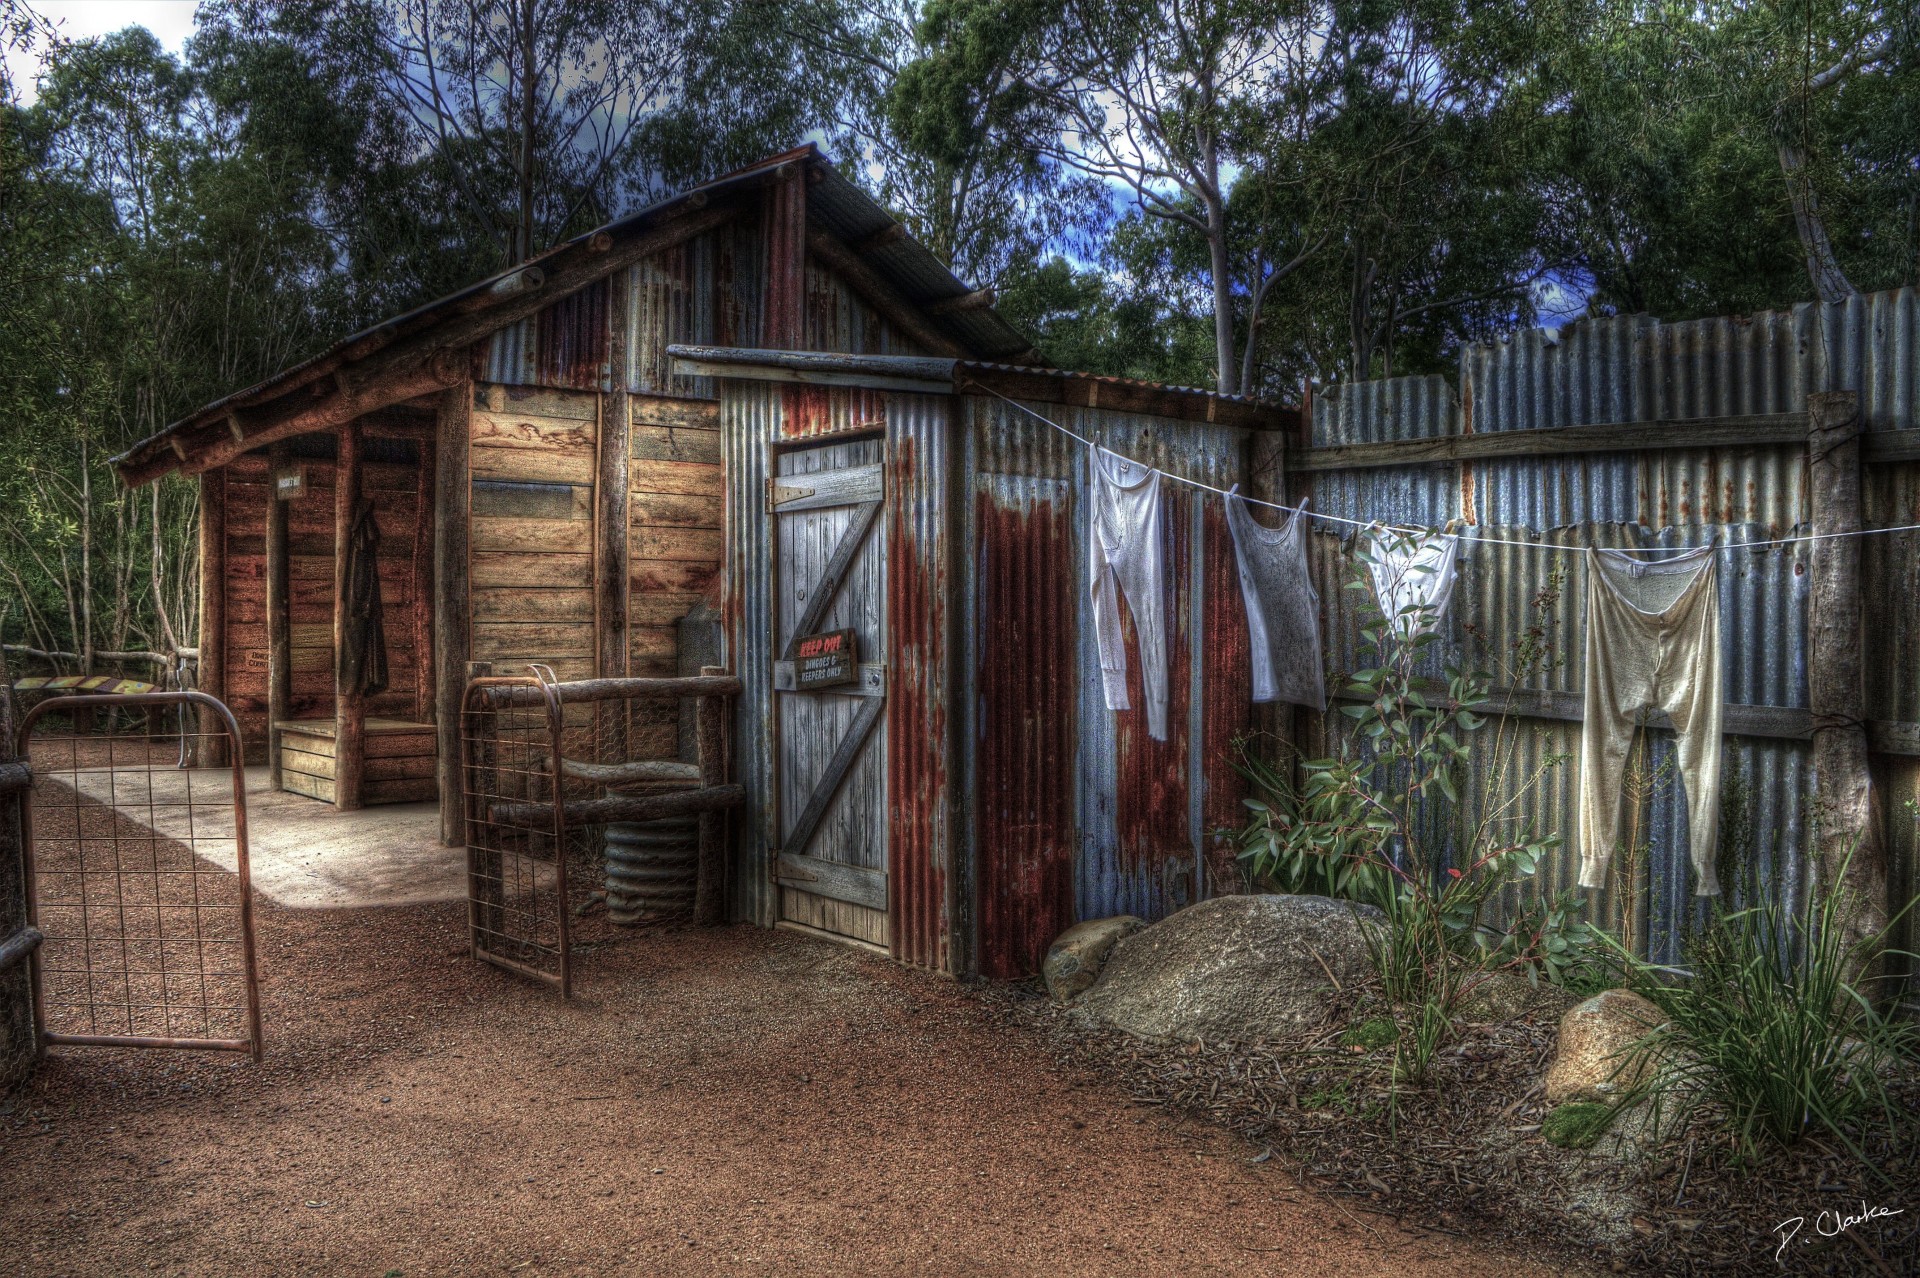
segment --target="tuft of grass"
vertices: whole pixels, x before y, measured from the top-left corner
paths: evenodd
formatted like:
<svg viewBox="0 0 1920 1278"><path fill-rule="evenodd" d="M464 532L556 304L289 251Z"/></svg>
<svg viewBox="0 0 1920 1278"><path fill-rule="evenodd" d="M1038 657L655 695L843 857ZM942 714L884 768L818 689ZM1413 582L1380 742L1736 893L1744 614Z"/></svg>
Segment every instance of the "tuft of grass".
<svg viewBox="0 0 1920 1278"><path fill-rule="evenodd" d="M1594 1102L1570 1102L1558 1106L1547 1114L1542 1123L1541 1134L1551 1145L1566 1149L1584 1149L1590 1147L1608 1127L1613 1117L1613 1110L1607 1104Z"/></svg>
<svg viewBox="0 0 1920 1278"><path fill-rule="evenodd" d="M1318 1088L1301 1098L1301 1108L1310 1111L1326 1111L1337 1112L1351 1115L1357 1108L1345 1081Z"/></svg>
<svg viewBox="0 0 1920 1278"><path fill-rule="evenodd" d="M1379 1016L1351 1026L1343 1032L1339 1041L1343 1047L1360 1047L1367 1052L1391 1046L1398 1040L1398 1027L1391 1017Z"/></svg>
<svg viewBox="0 0 1920 1278"><path fill-rule="evenodd" d="M1671 1021L1644 1040L1668 1061L1651 1086L1659 1099L1677 1097L1684 1114L1705 1103L1720 1113L1742 1156L1755 1159L1766 1142L1790 1145L1811 1134L1827 1132L1861 1156L1852 1134L1861 1122L1884 1123L1891 1132L1904 1116L1883 1082L1885 1070L1920 1047L1920 1027L1880 1013L1855 979L1876 958L1905 953L1884 948L1884 933L1852 944L1845 939L1843 894L1834 893L1796 913L1772 896L1755 907L1719 916L1687 952L1692 979L1675 982L1655 966L1630 958L1624 963L1628 987L1651 1000Z"/></svg>

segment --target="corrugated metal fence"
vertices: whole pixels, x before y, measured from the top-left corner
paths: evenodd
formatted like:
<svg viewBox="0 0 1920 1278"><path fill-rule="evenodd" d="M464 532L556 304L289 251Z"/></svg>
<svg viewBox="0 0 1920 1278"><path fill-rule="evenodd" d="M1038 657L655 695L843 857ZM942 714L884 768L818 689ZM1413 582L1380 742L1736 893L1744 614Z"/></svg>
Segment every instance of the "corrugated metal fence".
<svg viewBox="0 0 1920 1278"><path fill-rule="evenodd" d="M1457 519L1476 537L1550 542L1568 551L1469 542L1433 674L1444 660L1495 672L1495 685L1577 698L1581 685L1585 578L1580 546L1719 546L1726 701L1737 706L1798 710L1807 707L1807 544L1747 549L1740 544L1792 535L1807 519L1805 447L1788 444L1501 457L1298 473L1294 490L1326 514L1439 527ZM1857 391L1868 432L1915 431L1920 400L1920 298L1909 288L1829 307L1669 324L1642 315L1583 322L1555 334L1534 331L1462 352L1457 391L1439 376L1379 380L1336 388L1314 404L1310 441L1315 448L1518 430L1803 412L1812 391ZM1914 892L1920 759L1901 752L1920 713L1920 534L1865 538L1863 586L1867 615L1868 718L1882 722L1874 764L1893 859L1896 900ZM1722 880L1735 900L1805 891L1812 813L1810 744L1788 732L1730 724L1723 773ZM1673 766L1672 733L1650 732L1640 825L1645 861L1592 900L1600 921L1630 929L1654 959L1673 962L1705 910L1690 894L1685 799ZM1531 804L1540 826L1566 836L1561 854L1540 871L1537 886L1556 891L1576 882L1577 759L1578 730L1577 713L1510 720L1510 751L1476 750L1475 793L1504 792L1544 769ZM1328 663L1342 673L1368 664L1352 591L1353 530L1316 524L1316 569L1328 611ZM1878 460L1867 463L1865 518L1869 527L1920 522L1920 462ZM1524 671L1505 671L1517 644L1537 628L1543 658ZM1755 711L1740 722L1764 726L1770 717Z"/></svg>

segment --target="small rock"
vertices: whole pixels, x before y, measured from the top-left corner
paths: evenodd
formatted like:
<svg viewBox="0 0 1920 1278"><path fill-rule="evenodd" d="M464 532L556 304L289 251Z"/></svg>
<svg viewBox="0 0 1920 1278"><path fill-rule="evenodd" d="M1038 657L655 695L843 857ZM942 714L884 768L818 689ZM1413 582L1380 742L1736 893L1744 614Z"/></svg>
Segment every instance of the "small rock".
<svg viewBox="0 0 1920 1278"><path fill-rule="evenodd" d="M1116 943L1142 929L1145 922L1132 914L1080 922L1059 935L1051 945L1042 966L1042 975L1049 993L1057 1002L1067 1002L1094 984Z"/></svg>
<svg viewBox="0 0 1920 1278"><path fill-rule="evenodd" d="M1576 1100L1613 1101L1649 1080L1656 1062L1653 1049L1641 1046L1641 1040L1668 1020L1648 999L1623 989L1607 990L1573 1007L1561 1019L1556 1050L1545 1079L1545 1099L1550 1106Z"/></svg>

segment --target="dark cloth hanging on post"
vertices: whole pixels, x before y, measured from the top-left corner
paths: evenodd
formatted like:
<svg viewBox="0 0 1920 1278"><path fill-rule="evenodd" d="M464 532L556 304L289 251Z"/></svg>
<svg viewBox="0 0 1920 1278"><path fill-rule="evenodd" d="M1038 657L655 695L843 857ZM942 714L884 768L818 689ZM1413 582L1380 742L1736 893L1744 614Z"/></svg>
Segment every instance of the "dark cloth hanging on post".
<svg viewBox="0 0 1920 1278"><path fill-rule="evenodd" d="M344 552L347 556L347 577L340 673L343 685L361 694L379 693L387 688L388 666L378 565L379 533L371 500L361 501Z"/></svg>

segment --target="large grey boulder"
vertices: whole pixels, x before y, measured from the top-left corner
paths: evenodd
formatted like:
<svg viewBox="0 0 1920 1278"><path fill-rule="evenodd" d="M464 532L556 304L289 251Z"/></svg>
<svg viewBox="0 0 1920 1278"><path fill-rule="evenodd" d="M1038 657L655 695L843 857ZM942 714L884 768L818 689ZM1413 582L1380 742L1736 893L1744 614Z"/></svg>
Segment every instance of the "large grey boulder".
<svg viewBox="0 0 1920 1278"><path fill-rule="evenodd" d="M1569 1010L1561 1019L1555 1052L1544 1081L1545 1098L1552 1106L1571 1101L1616 1101L1649 1080L1658 1062L1656 1051L1641 1041L1668 1020L1658 1007L1643 997L1624 989L1610 989L1588 999Z"/></svg>
<svg viewBox="0 0 1920 1278"><path fill-rule="evenodd" d="M1051 945L1042 966L1042 975L1050 995L1057 1001L1066 1002L1093 985L1117 943L1145 927L1145 922L1132 914L1081 922L1064 931Z"/></svg>
<svg viewBox="0 0 1920 1278"><path fill-rule="evenodd" d="M1080 1012L1098 1022L1145 1038L1249 1042L1271 1039L1328 1021L1342 998L1375 974L1364 929L1381 926L1384 916L1375 908L1316 896L1250 895L1215 898L1190 907L1117 943L1096 983L1080 998Z"/></svg>

